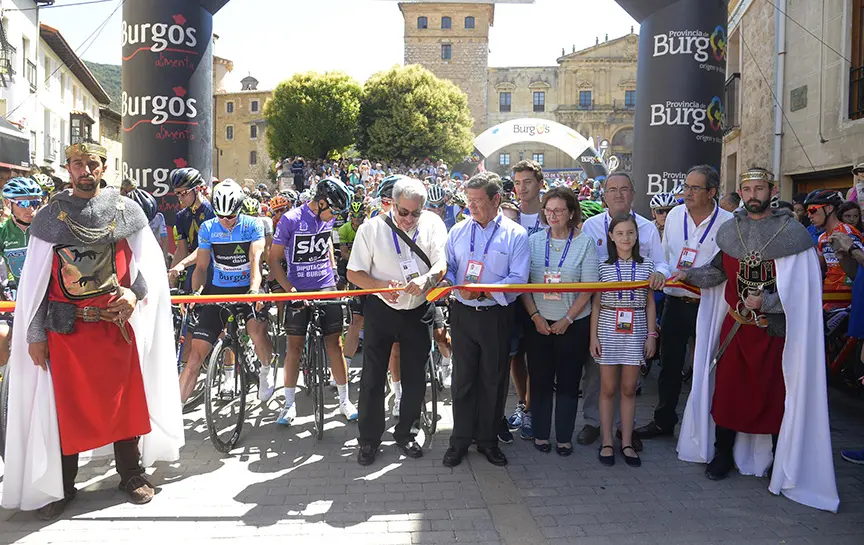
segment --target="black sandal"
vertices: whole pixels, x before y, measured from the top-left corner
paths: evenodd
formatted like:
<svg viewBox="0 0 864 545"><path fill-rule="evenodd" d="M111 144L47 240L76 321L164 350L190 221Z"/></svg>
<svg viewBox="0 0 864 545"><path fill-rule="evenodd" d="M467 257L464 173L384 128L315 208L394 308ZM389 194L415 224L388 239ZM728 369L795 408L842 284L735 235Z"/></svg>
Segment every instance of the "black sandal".
<svg viewBox="0 0 864 545"><path fill-rule="evenodd" d="M635 449L631 445L621 446L621 452L625 459L626 465L633 467L641 467L641 459ZM625 450L630 449L634 452L635 456L630 456L626 455Z"/></svg>
<svg viewBox="0 0 864 545"><path fill-rule="evenodd" d="M551 452L551 443L540 443L534 442L534 448L540 452L544 453L548 453Z"/></svg>
<svg viewBox="0 0 864 545"><path fill-rule="evenodd" d="M556 446L556 452L559 456L566 457L572 455L573 451L572 445L568 447L568 446L560 444Z"/></svg>
<svg viewBox="0 0 864 545"><path fill-rule="evenodd" d="M615 462L614 447L611 445L602 445L598 451L598 459L601 464L608 466L614 466ZM602 452L604 448L609 448L612 452L612 454L607 456L603 456Z"/></svg>

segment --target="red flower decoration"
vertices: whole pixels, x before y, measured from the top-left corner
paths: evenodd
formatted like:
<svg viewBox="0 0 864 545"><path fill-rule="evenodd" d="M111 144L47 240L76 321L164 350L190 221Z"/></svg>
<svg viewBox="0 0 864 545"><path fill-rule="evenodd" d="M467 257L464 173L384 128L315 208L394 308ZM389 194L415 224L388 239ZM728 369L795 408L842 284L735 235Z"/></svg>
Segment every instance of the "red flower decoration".
<svg viewBox="0 0 864 545"><path fill-rule="evenodd" d="M180 158L173 160L174 164L175 164L176 168L184 168L189 165L188 164L183 158Z"/></svg>
<svg viewBox="0 0 864 545"><path fill-rule="evenodd" d="M184 25L187 21L187 19L181 14L177 14L172 16L173 19L176 24L180 25Z"/></svg>
<svg viewBox="0 0 864 545"><path fill-rule="evenodd" d="M180 86L176 86L178 87L174 87L171 89L175 92L176 96L181 97L181 98L187 95L187 91L184 87Z"/></svg>

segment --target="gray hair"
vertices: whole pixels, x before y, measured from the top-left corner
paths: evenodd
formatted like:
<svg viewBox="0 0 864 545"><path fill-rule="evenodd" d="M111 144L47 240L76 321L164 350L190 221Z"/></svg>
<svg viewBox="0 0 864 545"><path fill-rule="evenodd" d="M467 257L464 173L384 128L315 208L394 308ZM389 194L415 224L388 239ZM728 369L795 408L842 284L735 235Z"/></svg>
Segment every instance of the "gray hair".
<svg viewBox="0 0 864 545"><path fill-rule="evenodd" d="M718 171L713 166L705 164L700 164L692 167L687 171L687 175L695 172L705 177L706 181L706 187L708 190L713 189L715 190L715 197L719 196L720 188L720 177Z"/></svg>
<svg viewBox="0 0 864 545"><path fill-rule="evenodd" d="M428 195L426 188L422 182L413 178L404 178L396 182L393 188L393 198L394 202L398 201L402 198L421 201L421 209L425 207Z"/></svg>
<svg viewBox="0 0 864 545"><path fill-rule="evenodd" d="M483 189L486 191L487 195L490 200L501 193L502 189L501 179L499 175L492 172L486 171L472 176L465 186L466 189Z"/></svg>
<svg viewBox="0 0 864 545"><path fill-rule="evenodd" d="M631 187L631 190L635 191L635 186L632 177L628 173L621 171L623 172L615 172L608 174L606 179L603 184L603 189L605 190L608 183L613 177L622 177L626 178L629 182Z"/></svg>

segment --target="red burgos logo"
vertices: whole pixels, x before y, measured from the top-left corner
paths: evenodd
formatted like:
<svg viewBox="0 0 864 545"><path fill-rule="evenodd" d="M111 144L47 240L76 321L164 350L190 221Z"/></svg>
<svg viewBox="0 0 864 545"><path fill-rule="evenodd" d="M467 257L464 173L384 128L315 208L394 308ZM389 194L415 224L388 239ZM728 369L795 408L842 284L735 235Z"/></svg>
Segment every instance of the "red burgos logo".
<svg viewBox="0 0 864 545"><path fill-rule="evenodd" d="M156 126L169 125L176 125L197 126L198 122L194 120L198 116L197 100L187 96L187 91L182 85L171 88L175 96L129 96L125 90L122 94L122 117L141 117L130 127L123 126L124 132L130 132L143 123L149 123Z"/></svg>
<svg viewBox="0 0 864 545"><path fill-rule="evenodd" d="M172 18L172 24L160 23L146 23L130 25L125 21L122 22L122 46L140 44L140 47L129 55L123 57L123 61L128 61L143 51L150 51L154 53L171 52L193 55L200 55L194 49L198 44L197 29L185 26L188 21L183 14L174 14Z"/></svg>

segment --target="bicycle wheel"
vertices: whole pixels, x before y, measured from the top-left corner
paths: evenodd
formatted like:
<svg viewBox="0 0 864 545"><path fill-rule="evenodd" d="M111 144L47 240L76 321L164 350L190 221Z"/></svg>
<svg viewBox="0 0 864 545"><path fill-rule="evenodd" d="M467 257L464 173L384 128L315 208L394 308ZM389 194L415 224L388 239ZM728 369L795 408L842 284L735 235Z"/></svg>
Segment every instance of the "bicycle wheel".
<svg viewBox="0 0 864 545"><path fill-rule="evenodd" d="M218 342L213 349L208 368L205 394L205 415L211 441L218 451L228 453L238 442L245 418L246 408L246 374L244 370L245 362L240 348L236 343L223 339ZM233 382L225 383L226 365L235 369Z"/></svg>
<svg viewBox="0 0 864 545"><path fill-rule="evenodd" d="M308 351L309 365L311 372L308 374L311 384L307 384L310 390L313 404L313 413L316 436L319 440L323 438L324 426L324 388L325 384L324 371L325 360L323 343L321 337L317 334L313 334L308 343L309 353Z"/></svg>
<svg viewBox="0 0 864 545"><path fill-rule="evenodd" d="M428 435L432 435L437 431L438 410L437 406L439 393L437 372L435 362L434 364L435 355L440 358L440 353L435 349L427 360L426 364L425 377L428 386L425 393L424 402L421 413L421 422L424 430Z"/></svg>
<svg viewBox="0 0 864 545"><path fill-rule="evenodd" d="M176 357L178 376L183 370L182 358L185 342L190 341L191 330L189 327L189 317L188 310L186 316L178 320L179 314L179 309L175 317L175 341L177 346ZM203 398L205 390L209 355L204 360L198 375L194 389L183 405L182 410L184 414L191 412L196 408Z"/></svg>
<svg viewBox="0 0 864 545"><path fill-rule="evenodd" d="M5 442L7 426L8 408L9 380L9 372L10 366L6 365L2 370L2 379L0 379L0 458L5 459Z"/></svg>

